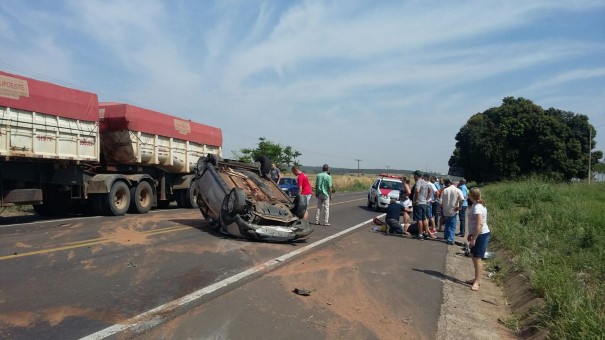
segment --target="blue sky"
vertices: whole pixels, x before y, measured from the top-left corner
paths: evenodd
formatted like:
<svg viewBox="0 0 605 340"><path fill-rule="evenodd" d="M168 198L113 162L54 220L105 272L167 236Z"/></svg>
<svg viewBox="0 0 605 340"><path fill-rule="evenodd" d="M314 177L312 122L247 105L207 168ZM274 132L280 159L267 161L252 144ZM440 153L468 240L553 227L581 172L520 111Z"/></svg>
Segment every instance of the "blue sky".
<svg viewBox="0 0 605 340"><path fill-rule="evenodd" d="M2 70L97 93L101 100L128 103L223 128L223 157L233 157L232 151L256 146L259 136L300 151L302 165L328 165L356 168L358 158L362 168L418 169L447 173L447 163L455 145L455 135L471 115L500 105L504 96L524 97L545 108L553 107L587 115L597 130L597 149L605 150L605 4L601 1L348 1L208 1L110 0L34 1L4 0L0 2L0 66Z"/></svg>

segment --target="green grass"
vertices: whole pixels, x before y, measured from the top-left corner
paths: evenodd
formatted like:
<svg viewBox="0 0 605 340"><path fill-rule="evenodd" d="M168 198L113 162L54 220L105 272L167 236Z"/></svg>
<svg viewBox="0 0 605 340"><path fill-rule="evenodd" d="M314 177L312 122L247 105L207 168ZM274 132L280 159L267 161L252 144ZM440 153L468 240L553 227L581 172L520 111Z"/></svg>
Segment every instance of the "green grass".
<svg viewBox="0 0 605 340"><path fill-rule="evenodd" d="M543 316L544 326L549 329L551 338L572 338L605 339L605 183L593 183L590 187L584 183L550 183L538 180L527 180L520 182L509 182L489 185L482 188L488 207L489 215L488 219L494 242L510 251L514 265L528 274L532 286L546 301L545 307L540 312Z"/></svg>

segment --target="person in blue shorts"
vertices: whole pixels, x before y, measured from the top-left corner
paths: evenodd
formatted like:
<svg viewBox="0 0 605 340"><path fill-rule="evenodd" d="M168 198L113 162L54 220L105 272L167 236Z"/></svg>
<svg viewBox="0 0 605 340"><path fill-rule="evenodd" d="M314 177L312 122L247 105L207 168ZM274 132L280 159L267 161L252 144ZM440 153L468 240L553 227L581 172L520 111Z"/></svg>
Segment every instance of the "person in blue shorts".
<svg viewBox="0 0 605 340"><path fill-rule="evenodd" d="M433 193L432 187L422 177L422 173L417 170L414 173L414 178L416 182L414 186L415 190L413 202L413 219L418 222L419 232L417 237L420 241L425 238L431 238L433 239L438 238L430 232L429 225L429 199Z"/></svg>
<svg viewBox="0 0 605 340"><path fill-rule="evenodd" d="M484 258L491 235L487 222L487 211L485 201L482 199L480 189L475 187L469 191L469 198L472 202L472 206L469 213L469 234L467 238L472 256L475 274L474 279L466 281L466 283L471 285L471 289L474 291L478 291L481 284L481 274L483 266L482 259Z"/></svg>

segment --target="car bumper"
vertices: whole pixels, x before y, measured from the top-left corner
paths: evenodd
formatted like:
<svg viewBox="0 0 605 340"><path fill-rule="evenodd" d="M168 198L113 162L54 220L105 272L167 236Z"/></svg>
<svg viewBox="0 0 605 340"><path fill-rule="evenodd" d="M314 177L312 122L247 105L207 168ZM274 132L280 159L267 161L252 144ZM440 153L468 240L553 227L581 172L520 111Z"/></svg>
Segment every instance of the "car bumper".
<svg viewBox="0 0 605 340"><path fill-rule="evenodd" d="M386 209L390 203L390 198L380 198L380 196L377 200L378 206L379 208Z"/></svg>
<svg viewBox="0 0 605 340"><path fill-rule="evenodd" d="M306 221L304 220L297 220L285 226L275 225L260 225L248 222L243 219L237 214L234 218L234 223L226 226L224 231L235 236L239 236L260 241L271 242L286 242L295 240L306 236L313 232L315 227Z"/></svg>

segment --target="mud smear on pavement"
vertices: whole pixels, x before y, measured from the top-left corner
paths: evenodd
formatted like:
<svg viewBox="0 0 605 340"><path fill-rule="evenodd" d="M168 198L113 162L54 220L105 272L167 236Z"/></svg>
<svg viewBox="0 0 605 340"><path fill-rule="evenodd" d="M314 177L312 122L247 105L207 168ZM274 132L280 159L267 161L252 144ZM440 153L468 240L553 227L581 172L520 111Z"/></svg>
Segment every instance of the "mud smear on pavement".
<svg viewBox="0 0 605 340"><path fill-rule="evenodd" d="M22 242L19 242L15 244L15 247L18 248L32 248L32 246L28 244L26 244Z"/></svg>
<svg viewBox="0 0 605 340"><path fill-rule="evenodd" d="M403 338L423 338L410 324L412 311L406 309L405 304L394 306L392 292L381 291L373 288L371 279L361 273L359 267L368 266L373 262L384 259L384 255L378 249L352 238L347 240L348 244L343 245L343 241L311 254L267 275L279 277L284 288L298 287L311 290L311 296L299 298L311 316L307 321L316 327L325 329L328 339L356 338L363 334L382 339ZM352 260L361 248L366 256L362 262Z"/></svg>
<svg viewBox="0 0 605 340"><path fill-rule="evenodd" d="M55 226L56 229L53 229L52 234L51 240L69 240L73 234L73 230L81 228L84 226L81 222L71 224L73 223L62 221L57 223Z"/></svg>
<svg viewBox="0 0 605 340"><path fill-rule="evenodd" d="M97 311L67 306L59 306L45 309L40 311L34 312L17 311L10 314L0 314L0 322L13 327L25 328L32 327L38 323L42 322L47 323L51 326L56 326L68 318L73 317L97 320L109 323L116 323L125 318L116 311Z"/></svg>

